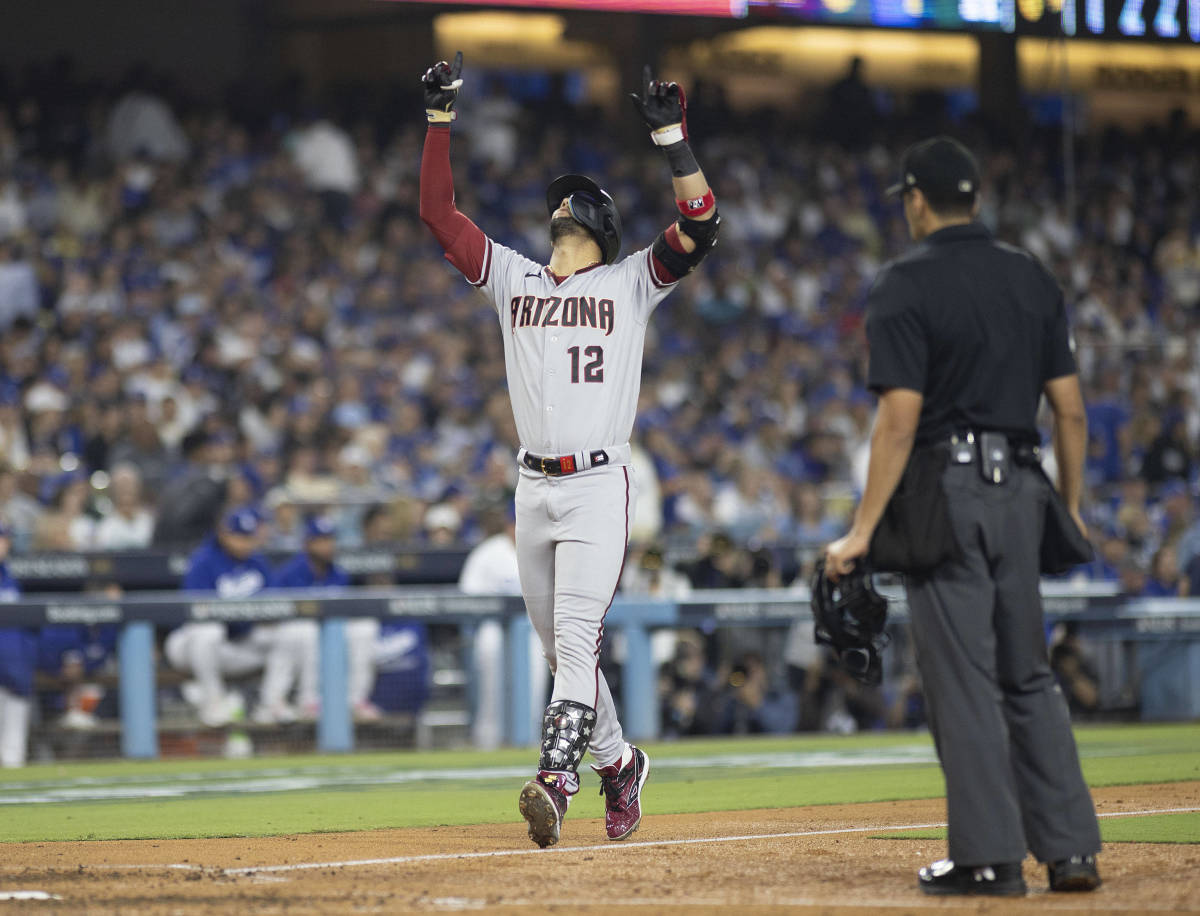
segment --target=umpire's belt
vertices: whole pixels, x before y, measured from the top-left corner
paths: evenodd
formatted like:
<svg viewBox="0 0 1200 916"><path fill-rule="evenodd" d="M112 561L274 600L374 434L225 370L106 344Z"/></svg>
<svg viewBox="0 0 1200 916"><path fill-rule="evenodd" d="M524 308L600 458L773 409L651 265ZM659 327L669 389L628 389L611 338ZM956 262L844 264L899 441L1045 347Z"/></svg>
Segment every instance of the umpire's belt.
<svg viewBox="0 0 1200 916"><path fill-rule="evenodd" d="M629 450L627 446L621 448L586 450L562 456L546 456L536 455L523 448L519 450L518 457L519 462L534 471L547 476L564 476L597 467L601 467L612 464L626 464L629 460Z"/></svg>
<svg viewBox="0 0 1200 916"><path fill-rule="evenodd" d="M994 484L1004 483L1008 476L1008 467L1012 466L1029 468L1041 465L1041 448L1037 443L1017 437L1011 437L1004 433L980 430L970 430L953 434L949 441L951 465L978 465L982 479Z"/></svg>

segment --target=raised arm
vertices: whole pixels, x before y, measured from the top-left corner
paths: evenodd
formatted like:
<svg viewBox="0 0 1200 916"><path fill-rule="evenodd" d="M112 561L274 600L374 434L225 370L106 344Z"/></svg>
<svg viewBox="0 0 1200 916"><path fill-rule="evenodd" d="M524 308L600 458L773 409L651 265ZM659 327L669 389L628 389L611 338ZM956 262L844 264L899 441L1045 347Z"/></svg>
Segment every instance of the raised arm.
<svg viewBox="0 0 1200 916"><path fill-rule="evenodd" d="M630 94L635 107L651 129L651 140L664 151L672 172L672 185L681 217L659 236L653 247L655 270L661 281L674 282L692 271L716 243L720 222L713 194L688 143L685 93L677 83L654 80L648 64L643 73L643 94Z"/></svg>
<svg viewBox="0 0 1200 916"><path fill-rule="evenodd" d="M443 248L447 259L473 284L479 285L487 281L490 242L482 231L456 208L449 154L451 122L458 116L453 109L461 84L462 53L457 52L452 66L442 61L427 70L422 78L428 125L423 151L420 175L420 216Z"/></svg>

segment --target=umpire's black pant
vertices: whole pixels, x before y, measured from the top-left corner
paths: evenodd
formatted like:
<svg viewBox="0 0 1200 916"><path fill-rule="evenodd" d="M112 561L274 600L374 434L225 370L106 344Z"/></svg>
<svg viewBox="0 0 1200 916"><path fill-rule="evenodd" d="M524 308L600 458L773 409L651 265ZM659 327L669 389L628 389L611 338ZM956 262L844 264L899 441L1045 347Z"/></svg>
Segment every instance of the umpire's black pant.
<svg viewBox="0 0 1200 916"><path fill-rule="evenodd" d="M944 475L950 513L963 557L923 577L908 577L907 588L918 665L921 673L932 732L946 779L949 857L964 867L1020 861L1028 848L1042 862L1099 852L1100 838L1094 808L1080 768L1066 704L1049 665L1039 589L1039 550L1049 483L1033 469L1015 467L1006 483L995 485L983 481L975 464L949 466Z"/></svg>

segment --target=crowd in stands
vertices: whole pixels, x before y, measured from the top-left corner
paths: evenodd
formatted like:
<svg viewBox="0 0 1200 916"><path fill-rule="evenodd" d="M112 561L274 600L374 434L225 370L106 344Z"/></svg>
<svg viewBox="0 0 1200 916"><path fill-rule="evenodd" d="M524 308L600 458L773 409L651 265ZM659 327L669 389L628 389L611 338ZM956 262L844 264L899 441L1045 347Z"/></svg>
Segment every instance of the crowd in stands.
<svg viewBox="0 0 1200 916"><path fill-rule="evenodd" d="M485 537L482 515L512 497L517 442L505 388L500 332L489 306L455 274L417 218L417 179L424 128L417 83L318 108L295 92L234 94L225 105L200 104L146 71L111 86L81 80L66 60L0 79L0 512L16 553L196 546L228 512L251 506L263 523L265 547L298 550L308 513L325 512L340 548L380 542L471 546ZM690 111L691 136L724 218L720 246L655 313L648 337L634 448L642 487L629 588L785 586L804 576L816 549L842 532L863 476L874 399L864 388L863 298L880 264L908 245L901 210L883 195L905 142L948 126L979 150L986 183L981 219L1001 237L1028 247L1060 277L1072 319L1090 419L1087 518L1099 546L1097 561L1075 577L1115 581L1130 595L1200 592L1200 529L1195 510L1200 424L1200 143L1182 118L1140 133L1105 131L1080 138L1068 188L1058 131L1030 126L1016 151L969 117L953 124L938 106L871 112L867 126L843 136L791 120L786 112L733 113L715 90L697 86ZM674 213L668 173L656 150L596 110L547 101L518 106L481 73L467 83L453 142L458 206L496 240L532 254L549 251L543 189L566 170L596 174L624 215L625 255L651 242ZM757 687L762 659L738 662L742 694Z"/></svg>

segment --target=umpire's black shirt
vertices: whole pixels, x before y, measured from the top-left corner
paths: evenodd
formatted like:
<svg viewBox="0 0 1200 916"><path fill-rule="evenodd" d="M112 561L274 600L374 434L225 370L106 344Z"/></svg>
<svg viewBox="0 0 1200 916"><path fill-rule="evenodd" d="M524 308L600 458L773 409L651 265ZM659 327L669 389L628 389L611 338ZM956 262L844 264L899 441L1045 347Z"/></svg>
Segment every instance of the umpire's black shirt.
<svg viewBox="0 0 1200 916"><path fill-rule="evenodd" d="M868 387L875 392L897 387L919 391L924 399L916 437L918 447L945 439L958 430L995 430L1037 441L1036 413L1045 381L1076 372L1062 294L1051 274L1028 252L994 240L985 227L974 223L950 226L930 234L907 253L884 266L868 294L866 327L869 349Z"/></svg>

